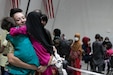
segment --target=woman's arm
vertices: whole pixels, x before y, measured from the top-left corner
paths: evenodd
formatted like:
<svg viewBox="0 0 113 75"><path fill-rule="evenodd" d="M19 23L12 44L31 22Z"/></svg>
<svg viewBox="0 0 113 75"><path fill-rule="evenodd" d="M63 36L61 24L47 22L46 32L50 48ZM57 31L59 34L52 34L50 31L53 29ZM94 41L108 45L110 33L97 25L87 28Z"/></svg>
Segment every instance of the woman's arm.
<svg viewBox="0 0 113 75"><path fill-rule="evenodd" d="M16 57L15 57L13 53L9 53L7 54L8 60L8 62L13 65L17 67L25 68L28 69L37 70L39 68L34 65L32 65L25 63Z"/></svg>
<svg viewBox="0 0 113 75"><path fill-rule="evenodd" d="M39 72L44 72L47 68L48 67L52 64L51 63L53 56L51 56L49 61L48 64L49 65L42 66L44 65L40 65L37 70Z"/></svg>
<svg viewBox="0 0 113 75"><path fill-rule="evenodd" d="M2 50L4 53L4 49L7 48L8 51L7 54L8 59L9 63L15 66L28 69L37 70L37 67L33 65L28 64L22 61L16 57L15 57L13 53L14 51L14 49L12 45L9 41L5 40L4 41L2 44L2 48L3 46Z"/></svg>
<svg viewBox="0 0 113 75"><path fill-rule="evenodd" d="M24 26L16 27L11 28L9 34L10 32L10 35L14 36L20 34L27 34L27 32L26 25L22 25Z"/></svg>

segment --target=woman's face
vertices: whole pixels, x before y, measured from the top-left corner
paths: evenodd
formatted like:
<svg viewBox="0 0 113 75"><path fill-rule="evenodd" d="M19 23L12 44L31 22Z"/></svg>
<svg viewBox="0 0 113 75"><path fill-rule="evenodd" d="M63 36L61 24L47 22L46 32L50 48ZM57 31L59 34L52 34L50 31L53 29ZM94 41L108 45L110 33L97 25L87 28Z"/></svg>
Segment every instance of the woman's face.
<svg viewBox="0 0 113 75"><path fill-rule="evenodd" d="M16 24L20 26L25 24L26 20L26 18L23 13L19 12L17 13L15 13L13 17L16 23Z"/></svg>

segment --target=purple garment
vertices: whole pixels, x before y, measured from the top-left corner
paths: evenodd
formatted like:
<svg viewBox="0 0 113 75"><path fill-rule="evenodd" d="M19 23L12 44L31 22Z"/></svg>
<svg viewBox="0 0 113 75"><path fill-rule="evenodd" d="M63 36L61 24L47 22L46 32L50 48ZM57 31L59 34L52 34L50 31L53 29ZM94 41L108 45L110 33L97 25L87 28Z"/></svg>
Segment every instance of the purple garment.
<svg viewBox="0 0 113 75"><path fill-rule="evenodd" d="M50 57L50 53L48 53L46 49L38 42L32 37L30 35L30 39L34 48L35 48L36 53L39 58L40 64L43 65L48 65L48 64Z"/></svg>
<svg viewBox="0 0 113 75"><path fill-rule="evenodd" d="M113 52L113 50L112 49L108 49L106 52L108 56L112 56Z"/></svg>
<svg viewBox="0 0 113 75"><path fill-rule="evenodd" d="M35 51L39 59L40 64L44 66L44 65L48 65L50 58L50 53L48 53L46 49L36 40L31 36L30 35L30 39L34 48L35 48ZM14 36L20 34L28 34L26 32L27 30L25 25L22 26L17 29L15 28L11 28L10 33L13 37ZM41 74L42 75L52 75L52 69L53 68L49 67L45 70L46 71ZM37 33L37 35L38 35L38 34Z"/></svg>
<svg viewBox="0 0 113 75"><path fill-rule="evenodd" d="M30 38L34 48L35 48L36 53L39 58L40 64L43 65L48 65L48 63L50 59L50 53L48 53L46 49L38 42L32 37L30 35ZM52 75L52 67L51 66L47 68L46 71L41 74L42 75ZM37 75L37 74L36 73L36 75Z"/></svg>

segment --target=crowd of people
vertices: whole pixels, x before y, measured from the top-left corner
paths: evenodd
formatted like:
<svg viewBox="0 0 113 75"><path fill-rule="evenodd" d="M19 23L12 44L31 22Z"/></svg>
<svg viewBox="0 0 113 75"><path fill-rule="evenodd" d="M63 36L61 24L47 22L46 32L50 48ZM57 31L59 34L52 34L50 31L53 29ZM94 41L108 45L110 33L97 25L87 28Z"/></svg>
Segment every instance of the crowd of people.
<svg viewBox="0 0 113 75"><path fill-rule="evenodd" d="M80 33L75 33L74 37L74 41L73 39L69 39L69 41L66 37L65 34L62 34L60 29L57 28L53 30L53 33L54 37L52 40L51 34L48 29L45 28L45 24L46 25L48 21L48 17L39 10L38 9L33 11L29 12L27 16L24 15L22 9L16 8L14 8L10 10L10 15L9 17L7 16L2 19L1 26L2 29L7 31L6 37L3 42L0 42L0 54L1 52L3 56L2 61L3 59L5 60L4 62L0 64L1 68L1 71L2 75L81 75L81 73L80 71L76 71L68 68L67 65L71 66L75 68L81 69L82 63L81 65L81 61L83 61L90 66L91 71L101 73L105 68L105 64L107 63L108 65L108 71L109 73L110 66L109 61L107 61L111 57L113 53L112 48L112 44L107 36L104 41L102 37L100 34L96 34L95 36L95 40L92 44L92 47L91 44L91 40L90 38L86 36L82 38L82 42ZM105 63L105 59L107 62ZM88 70L88 65L87 68Z"/></svg>
<svg viewBox="0 0 113 75"><path fill-rule="evenodd" d="M99 34L95 34L95 40L92 44L92 45L91 47L90 38L86 37L85 36L82 40L83 44L82 47L84 51L83 54L83 59L85 63L90 64L90 67L91 71L103 74L103 71L107 71L107 75L108 73L109 75L110 65L111 67L110 62L111 56L113 55L112 44L109 38L110 37L105 37L105 39L103 39L103 37ZM107 70L106 69L107 67Z"/></svg>

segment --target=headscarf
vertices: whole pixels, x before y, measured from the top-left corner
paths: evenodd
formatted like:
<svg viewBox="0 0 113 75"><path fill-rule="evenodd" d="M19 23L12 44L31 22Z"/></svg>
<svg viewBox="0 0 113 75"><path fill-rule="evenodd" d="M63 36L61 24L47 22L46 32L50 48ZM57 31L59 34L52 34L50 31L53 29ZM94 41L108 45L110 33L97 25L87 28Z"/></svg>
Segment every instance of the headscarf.
<svg viewBox="0 0 113 75"><path fill-rule="evenodd" d="M83 37L82 41L85 46L88 46L88 42L90 41L90 38L89 38L85 36L86 37Z"/></svg>
<svg viewBox="0 0 113 75"><path fill-rule="evenodd" d="M90 38L85 36L84 38L83 36L82 43L83 41L82 47L86 54L89 54L91 52L91 48L88 42L90 41Z"/></svg>
<svg viewBox="0 0 113 75"><path fill-rule="evenodd" d="M79 39L78 41L74 41L74 42L71 48L73 51L78 51L82 52L82 48L80 40L80 35L79 33L76 33L74 37L78 37Z"/></svg>
<svg viewBox="0 0 113 75"><path fill-rule="evenodd" d="M35 11L31 12L28 14L26 24L28 33L31 35L39 42L45 47L50 54L53 54L53 47L54 46L50 45L49 38L42 24L41 23L41 18L42 14L40 12L36 12Z"/></svg>

